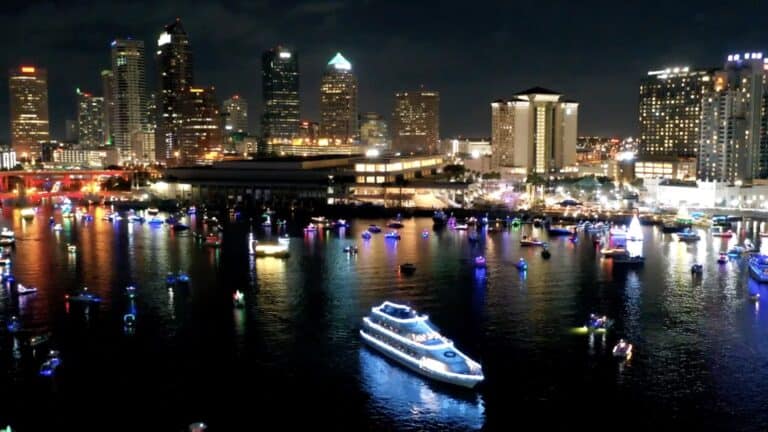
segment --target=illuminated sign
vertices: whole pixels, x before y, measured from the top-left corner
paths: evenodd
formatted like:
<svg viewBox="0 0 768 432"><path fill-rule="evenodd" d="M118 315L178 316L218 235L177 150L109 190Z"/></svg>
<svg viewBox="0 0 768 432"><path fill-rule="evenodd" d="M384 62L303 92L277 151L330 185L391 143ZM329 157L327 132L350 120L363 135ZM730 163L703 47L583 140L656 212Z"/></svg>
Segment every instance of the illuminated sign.
<svg viewBox="0 0 768 432"><path fill-rule="evenodd" d="M29 66L22 66L21 69L22 73L35 73L35 67Z"/></svg>
<svg viewBox="0 0 768 432"><path fill-rule="evenodd" d="M166 44L171 43L171 36L168 32L164 32L162 33L161 33L158 39L158 46L162 46Z"/></svg>
<svg viewBox="0 0 768 432"><path fill-rule="evenodd" d="M339 53L338 53L329 61L328 65L333 67L338 70L351 70L351 63L347 60Z"/></svg>
<svg viewBox="0 0 768 432"><path fill-rule="evenodd" d="M283 59L288 59L292 56L290 52L280 52L279 55L280 58Z"/></svg>

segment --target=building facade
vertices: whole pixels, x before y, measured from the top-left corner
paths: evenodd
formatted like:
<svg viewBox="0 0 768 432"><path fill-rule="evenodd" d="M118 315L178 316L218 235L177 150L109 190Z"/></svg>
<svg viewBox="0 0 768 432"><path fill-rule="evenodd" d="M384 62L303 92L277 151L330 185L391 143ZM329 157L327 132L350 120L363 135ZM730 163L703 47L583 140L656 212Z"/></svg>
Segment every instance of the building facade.
<svg viewBox="0 0 768 432"><path fill-rule="evenodd" d="M524 175L532 173L543 174L553 174L575 163L578 117L578 102L563 99L562 95L553 91L537 87L517 94L509 101L498 100L491 103L492 119L492 129L493 167L500 169L502 173Z"/></svg>
<svg viewBox="0 0 768 432"><path fill-rule="evenodd" d="M90 93L81 91L77 89L78 102L77 137L77 142L81 147L91 149L104 145L104 98L94 96Z"/></svg>
<svg viewBox="0 0 768 432"><path fill-rule="evenodd" d="M113 84L113 106L110 130L113 136L113 142L118 151L120 164L127 162L133 159L131 137L137 132L143 131L146 121L146 109L147 105L145 71L144 46L143 41L128 39L116 39L111 45Z"/></svg>
<svg viewBox="0 0 768 432"><path fill-rule="evenodd" d="M368 112L360 114L360 145L369 149L375 149L381 151L387 151L391 148L391 144L389 130L387 122L380 114L373 112Z"/></svg>
<svg viewBox="0 0 768 432"><path fill-rule="evenodd" d="M50 140L50 133L48 103L47 70L32 66L23 66L9 70L9 79L11 147L20 158L33 160L40 157L40 142Z"/></svg>
<svg viewBox="0 0 768 432"><path fill-rule="evenodd" d="M263 96L262 135L267 145L274 144L287 144L298 135L300 118L299 79L299 66L297 53L286 48L279 46L262 53L262 88Z"/></svg>
<svg viewBox="0 0 768 432"><path fill-rule="evenodd" d="M765 65L768 64L761 53L743 53L728 56L724 69L715 73L713 86L705 93L702 105L701 145L698 166L698 178L705 181L715 181L733 184L751 184L754 179L768 176L768 155L766 137L766 80Z"/></svg>
<svg viewBox="0 0 768 432"><path fill-rule="evenodd" d="M190 42L180 20L179 19L166 26L158 38L157 62L159 75L158 80L157 122L155 144L155 159L162 162L171 162L175 153L180 148L180 129L183 123L181 107L183 103L182 99L193 83L193 61Z"/></svg>
<svg viewBox="0 0 768 432"><path fill-rule="evenodd" d="M239 95L233 95L232 97L224 101L222 108L225 120L225 132L230 133L247 133L249 129L248 126L248 107L247 100Z"/></svg>
<svg viewBox="0 0 768 432"><path fill-rule="evenodd" d="M190 87L182 99L181 111L183 120L179 135L179 165L197 165L210 163L221 158L223 153L222 124L219 105L216 99L214 87Z"/></svg>
<svg viewBox="0 0 768 432"><path fill-rule="evenodd" d="M114 108L113 94L114 80L114 75L111 70L101 70L102 95L104 99L103 119L104 141L107 146L111 146L113 143L113 137L111 129L112 123L111 117L112 119Z"/></svg>
<svg viewBox="0 0 768 432"><path fill-rule="evenodd" d="M395 93L395 105L392 117L392 150L406 154L414 153L433 154L437 152L439 141L439 92L422 90Z"/></svg>
<svg viewBox="0 0 768 432"><path fill-rule="evenodd" d="M359 131L358 126L358 87L357 80L352 71L352 65L338 52L329 62L321 79L320 104L320 136L328 141L330 145L352 145L357 143Z"/></svg>

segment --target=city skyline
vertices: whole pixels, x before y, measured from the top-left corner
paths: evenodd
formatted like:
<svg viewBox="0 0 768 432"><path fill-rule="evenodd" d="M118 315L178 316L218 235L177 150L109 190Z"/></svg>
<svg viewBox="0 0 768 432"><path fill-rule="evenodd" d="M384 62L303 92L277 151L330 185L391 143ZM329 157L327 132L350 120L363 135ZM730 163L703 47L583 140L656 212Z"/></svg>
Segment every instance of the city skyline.
<svg viewBox="0 0 768 432"><path fill-rule="evenodd" d="M284 42L302 53L302 119L319 120L318 88L325 60L339 50L354 61L360 82L360 111L390 113L393 92L423 84L442 93L441 136L490 136L490 122L485 108L489 102L533 86L555 88L582 102L580 130L589 135L637 135L637 84L648 70L678 65L702 68L721 65L722 56L730 52L760 51L766 48L761 26L736 26L724 37L720 30L721 22L748 21L768 10L768 5L750 5L749 10L735 6L720 14L707 6L670 5L665 14L654 14L654 7L610 11L557 2L550 5L508 5L489 3L485 6L459 12L459 3L447 3L438 11L423 5L409 5L408 18L393 19L406 3L361 4L340 2L228 4L211 3L187 6L180 2L140 2L129 5L78 5L62 8L21 3L14 13L3 17L5 33L3 56L7 68L27 62L49 70L52 135L62 137L65 119L74 118L74 87L99 89L99 70L109 67L108 45L111 40L129 35L138 40L156 41L158 29L180 16L195 41L196 71L201 81L218 86L219 95L240 94L251 102L250 118L261 118L261 84L252 78L260 73L260 52ZM518 36L538 27L536 17L546 16L555 33L545 38ZM156 65L147 58L148 88L155 88ZM0 116L8 116L7 95L0 95ZM8 141L8 128L0 128L0 141ZM377 9L373 20L360 20ZM513 24L506 18L512 11L517 18ZM297 27L305 31L289 32L284 29ZM39 22L54 22L54 26L39 26ZM681 24L689 24L685 32L679 31ZM78 26L89 30L76 35ZM21 29L37 28L34 34Z"/></svg>

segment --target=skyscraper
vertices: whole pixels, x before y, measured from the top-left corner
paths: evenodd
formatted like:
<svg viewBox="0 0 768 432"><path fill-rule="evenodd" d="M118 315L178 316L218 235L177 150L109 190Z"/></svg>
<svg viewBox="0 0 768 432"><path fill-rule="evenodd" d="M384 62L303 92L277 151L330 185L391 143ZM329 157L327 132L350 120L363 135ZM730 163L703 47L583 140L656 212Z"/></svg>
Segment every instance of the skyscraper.
<svg viewBox="0 0 768 432"><path fill-rule="evenodd" d="M238 95L234 95L229 99L225 100L223 104L222 110L225 116L225 132L232 133L248 133L248 107L247 100Z"/></svg>
<svg viewBox="0 0 768 432"><path fill-rule="evenodd" d="M577 102L564 99L561 94L544 88L536 87L517 94L509 101L498 100L491 103L492 115L492 161L495 168L502 168L514 174L525 175L532 173L544 174L555 173L567 166L575 164L576 158L576 142L577 138L578 106Z"/></svg>
<svg viewBox="0 0 768 432"><path fill-rule="evenodd" d="M360 114L360 144L369 149L376 149L382 151L390 150L391 144L388 125L385 119L380 114L373 112L368 112Z"/></svg>
<svg viewBox="0 0 768 432"><path fill-rule="evenodd" d="M117 39L111 43L112 69L114 77L113 92L113 101L114 105L111 130L118 153L118 157L121 164L132 159L132 136L142 131L146 123L146 95L144 45L143 41L128 39Z"/></svg>
<svg viewBox="0 0 768 432"><path fill-rule="evenodd" d="M110 146L114 144L111 126L112 128L112 118L114 110L114 73L110 70L101 70L102 90L102 95L104 99L104 105L103 114L104 118L103 122L104 134L104 143Z"/></svg>
<svg viewBox="0 0 768 432"><path fill-rule="evenodd" d="M393 151L407 153L436 153L439 142L439 92L422 90L406 92L399 92L395 94L395 105L392 118L393 133L392 146Z"/></svg>
<svg viewBox="0 0 768 432"><path fill-rule="evenodd" d="M264 103L262 121L262 135L267 144L280 143L288 143L298 135L300 116L298 53L279 46L262 53L262 86Z"/></svg>
<svg viewBox="0 0 768 432"><path fill-rule="evenodd" d="M79 145L86 149L94 149L104 144L104 98L100 97L95 97L91 93L83 92L77 89L78 103L78 110L77 129L78 133L77 140Z"/></svg>
<svg viewBox="0 0 768 432"><path fill-rule="evenodd" d="M10 115L11 145L20 159L35 159L40 157L40 142L50 140L48 101L47 76L46 70L32 66L22 66L17 69L10 69L9 75Z"/></svg>
<svg viewBox="0 0 768 432"><path fill-rule="evenodd" d="M192 85L193 81L193 61L189 39L179 19L166 26L158 39L157 61L159 74L158 111L155 145L156 159L163 162L172 158L179 145L179 129L183 121L180 117L181 113L181 99Z"/></svg>
<svg viewBox="0 0 768 432"><path fill-rule="evenodd" d="M715 73L713 85L704 95L701 111L701 144L698 167L698 178L705 180L749 184L756 178L768 176L768 140L765 126L768 116L766 112L767 102L766 74L765 69L768 59L763 59L763 53L730 54L723 70Z"/></svg>
<svg viewBox="0 0 768 432"><path fill-rule="evenodd" d="M190 87L182 99L181 109L182 115L182 123L179 132L179 165L189 165L209 163L221 157L222 149L222 125L219 106L215 96L214 87Z"/></svg>
<svg viewBox="0 0 768 432"><path fill-rule="evenodd" d="M321 79L320 112L321 117L320 126L320 136L329 140L330 145L348 145L357 142L359 132L357 124L358 117L357 108L357 95L358 87L357 80L352 72L352 65L338 52L329 62Z"/></svg>

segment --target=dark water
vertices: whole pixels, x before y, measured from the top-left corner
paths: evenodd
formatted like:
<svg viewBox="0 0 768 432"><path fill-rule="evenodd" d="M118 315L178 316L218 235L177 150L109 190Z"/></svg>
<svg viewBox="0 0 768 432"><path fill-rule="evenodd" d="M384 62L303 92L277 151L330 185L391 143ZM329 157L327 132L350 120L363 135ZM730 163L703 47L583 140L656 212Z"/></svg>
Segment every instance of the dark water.
<svg viewBox="0 0 768 432"><path fill-rule="evenodd" d="M563 421L574 427L610 427L614 417L624 417L625 427L702 427L708 430L766 430L768 423L768 306L750 301L748 290L758 290L768 299L765 288L749 283L745 263L735 260L721 267L715 263L716 253L740 241L705 238L697 244L685 245L651 227L645 227L645 267L637 270L613 269L610 260L601 259L586 234L575 244L565 238L550 239L552 258L544 261L536 248L519 248L518 238L533 228L492 234L471 245L465 232L432 232L430 219L407 219L400 242L386 241L381 233L365 243L359 237L368 224L386 221L355 221L348 231L298 235L292 237L290 259L252 258L247 253L247 224L227 224L222 249L206 248L186 233L173 233L166 227L101 221L99 209L93 222L63 221L63 232L53 233L44 214L25 224L17 212L4 214L1 222L17 232L12 269L18 281L41 289L34 295L18 298L5 288L0 293L0 320L17 314L23 323L20 358L13 353L14 339L2 326L0 333L0 427L9 422L17 430L122 430L181 431L192 421L206 421L212 430L280 430L308 423L315 429L386 430L510 430L524 425L551 426ZM428 382L363 347L356 332L361 318L374 305L386 299L408 302L425 314L466 353L483 364L487 380L475 391L458 390ZM33 352L23 346L29 336L48 332L63 362L54 379L37 376L44 349ZM99 307L66 307L63 294L85 285L105 298ZM615 318L615 327L605 335L590 335L577 331L591 311ZM132 306L122 291L129 283L138 286L136 331L124 330L121 318ZM636 354L628 363L617 362L609 352L620 336L635 343ZM187 270L193 279L189 289L167 290L163 276L179 269ZM237 288L245 292L246 308L233 309L231 295ZM417 263L414 276L400 276L395 269L402 262ZM706 264L701 280L693 280L688 269L694 261ZM487 271L475 271L472 258L481 253L488 257ZM529 260L529 271L522 275L513 265L521 256ZM350 257L342 252L343 245L359 244L359 255ZM760 227L754 223L738 228L753 238ZM78 244L78 254L67 253L68 242ZM257 230L257 237L267 242L271 235ZM420 238L423 228L431 231L428 239Z"/></svg>

